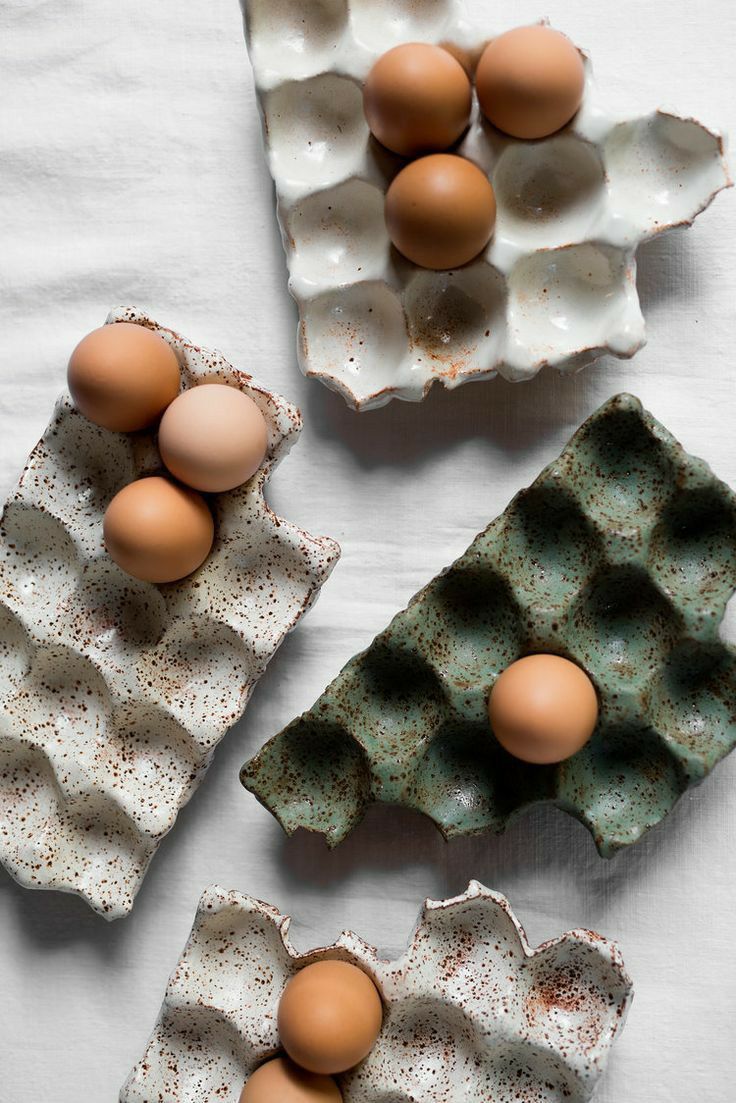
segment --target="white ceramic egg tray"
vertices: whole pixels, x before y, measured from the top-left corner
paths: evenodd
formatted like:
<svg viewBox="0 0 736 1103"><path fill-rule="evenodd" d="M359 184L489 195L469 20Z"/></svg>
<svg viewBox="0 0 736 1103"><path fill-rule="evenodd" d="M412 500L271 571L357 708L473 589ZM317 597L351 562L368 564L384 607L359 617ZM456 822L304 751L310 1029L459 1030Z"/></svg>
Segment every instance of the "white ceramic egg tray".
<svg viewBox="0 0 736 1103"><path fill-rule="evenodd" d="M128 913L153 854L201 779L222 736L242 714L254 687L283 638L312 604L340 554L338 545L328 538L314 537L274 515L264 500L264 487L277 463L287 454L301 430L300 411L213 352L204 351L131 308L112 313L107 322L132 321L158 331L178 354L185 388L209 377L241 388L257 403L268 423L268 453L262 469L244 486L213 499L217 533L212 553L197 574L179 583L157 587L128 577L111 561L102 544L102 519L108 502L124 484L161 468L153 434L119 435L93 425L63 396L43 437L30 456L17 488L5 505L0 528L0 860L21 885L75 892L109 920Z"/></svg>
<svg viewBox="0 0 736 1103"><path fill-rule="evenodd" d="M450 43L471 54L492 35L469 24L460 0L242 0L269 165L276 186L277 210L290 273L289 286L300 313L298 353L301 370L342 394L350 406L363 411L394 399L421 400L435 381L449 388L500 374L510 380L527 380L548 364L564 371L577 371L606 353L628 359L645 343L645 328L636 287L636 250L640 243L675 226L689 224L730 181L721 137L694 120L658 111L633 119L620 118L600 106L589 62L583 107L571 126L542 142L508 139L485 123L477 108L458 150L488 172L497 194L498 220L494 238L481 258L454 272L429 272L405 260L390 246L383 215L385 188L404 162L372 140L362 112L362 83L377 56L403 41Z"/></svg>
<svg viewBox="0 0 736 1103"><path fill-rule="evenodd" d="M382 960L375 950L352 933L344 933L333 946L299 955L288 939L290 920L266 903L213 886L203 894L189 941L170 980L157 1024L143 1057L123 1087L119 1103L237 1103L243 1084L261 1062L278 1053L277 1009L285 984L300 968L324 958L355 963L373 977L383 995L384 1021L377 1043L367 1059L351 1072L338 1078L345 1103L521 1103L583 1103L590 1098L616 1036L623 1026L633 992L617 946L589 931L574 931L532 950L506 899L473 881L463 895L447 901L426 901L407 951L395 963Z"/></svg>

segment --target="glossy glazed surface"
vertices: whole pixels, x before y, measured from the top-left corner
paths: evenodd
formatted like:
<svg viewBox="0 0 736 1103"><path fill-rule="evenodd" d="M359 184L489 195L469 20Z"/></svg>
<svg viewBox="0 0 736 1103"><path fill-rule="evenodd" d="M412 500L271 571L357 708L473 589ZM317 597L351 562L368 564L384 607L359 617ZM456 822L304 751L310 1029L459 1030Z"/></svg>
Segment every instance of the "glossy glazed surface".
<svg viewBox="0 0 736 1103"><path fill-rule="evenodd" d="M320 0L306 17L296 0L244 0L247 38L263 120L268 164L276 186L279 217L290 275L289 288L300 309L298 350L301 370L339 392L350 406L363 410L385 404L394 398L420 401L435 382L449 388L499 375L511 380L528 380L548 365L574 372L608 353L627 359L645 342L645 327L636 286L636 253L640 243L694 219L729 181L721 137L695 120L653 110L667 96L660 84L646 88L639 113L622 118L604 88L597 91L587 59L583 105L570 127L539 143L509 138L486 124L476 104L459 150L489 175L499 204L496 231L485 251L465 268L434 273L394 257L383 216L384 193L406 161L385 151L372 139L363 111L363 84L373 64L389 47L406 42L450 43L472 56L497 32L492 19L515 20L516 12L484 14L482 24L468 22L463 0Z"/></svg>

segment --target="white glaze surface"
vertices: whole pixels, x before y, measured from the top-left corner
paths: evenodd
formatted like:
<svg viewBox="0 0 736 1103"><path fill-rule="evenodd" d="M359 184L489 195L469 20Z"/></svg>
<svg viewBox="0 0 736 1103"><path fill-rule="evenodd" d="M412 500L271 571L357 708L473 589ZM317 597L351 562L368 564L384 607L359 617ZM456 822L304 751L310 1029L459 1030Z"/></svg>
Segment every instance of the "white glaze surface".
<svg viewBox="0 0 736 1103"><path fill-rule="evenodd" d="M484 121L475 103L470 127L458 150L486 170L496 191L499 212L495 234L484 254L459 271L434 274L407 261L391 247L383 220L383 198L387 185L403 162L371 139L362 111L362 83L376 56L401 41L451 42L471 51L493 35L489 24L477 29L467 21L463 0L402 0L397 4L372 0L321 0L306 7L298 0L243 0L247 36L261 109L268 162L276 186L277 208L290 274L289 286L300 312L298 351L301 369L338 392L357 410L381 406L393 398L420 400L435 381L449 388L499 375L514 381L530 379L545 365L575 372L607 352L628 359L645 343L645 327L636 287L636 252L640 243L677 225L691 222L729 182L720 137L695 121L660 112L623 120L606 107L595 86L589 61L583 106L570 127L542 142L520 142L501 135Z"/></svg>
<svg viewBox="0 0 736 1103"><path fill-rule="evenodd" d="M160 587L131 579L111 561L102 544L102 518L115 493L137 477L162 470L153 434L119 435L93 425L63 396L15 491L6 504L0 525L0 628L3 656L0 707L0 861L24 886L76 892L108 920L128 913L153 854L201 779L222 736L242 714L255 685L284 636L312 604L340 553L329 538L311 536L273 514L264 500L264 484L301 431L300 411L227 363L220 353L202 350L133 309L112 313L107 322L133 321L158 331L178 354L185 389L208 377L240 388L256 402L268 423L268 453L262 468L242 488L212 497L216 529L215 544L203 567L182 582Z"/></svg>
<svg viewBox="0 0 736 1103"><path fill-rule="evenodd" d="M262 902L213 886L203 894L190 938L170 980L159 1019L145 1053L121 1090L120 1103L237 1103L244 1082L261 1062L278 1053L277 1008L285 985L298 969L323 959L345 960L363 968L375 981L385 1002L382 1029L370 1054L356 1069L338 1078L345 1103L481 1103L584 1103L589 1099L628 1011L633 990L617 946L588 931L570 932L533 950L505 898L472 881L464 894L448 901L426 901L407 950L396 962L383 961L376 950L348 931L332 946L299 954L288 940L290 919Z"/></svg>

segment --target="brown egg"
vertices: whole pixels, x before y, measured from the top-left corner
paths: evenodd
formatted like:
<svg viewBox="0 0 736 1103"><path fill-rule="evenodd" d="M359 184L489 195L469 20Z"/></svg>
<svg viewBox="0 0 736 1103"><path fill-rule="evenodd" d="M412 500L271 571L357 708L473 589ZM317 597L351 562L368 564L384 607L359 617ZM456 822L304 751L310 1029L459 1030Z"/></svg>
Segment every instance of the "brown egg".
<svg viewBox="0 0 736 1103"><path fill-rule="evenodd" d="M408 157L447 149L457 141L468 126L472 102L472 88L467 74L458 60L441 47L427 44L411 43L397 46L381 56L370 71L364 86L364 112L370 128L376 139L393 152Z"/></svg>
<svg viewBox="0 0 736 1103"><path fill-rule="evenodd" d="M365 1058L374 1045L382 1024L382 1004L376 985L361 969L349 963L337 961L320 961L301 970L289 981L281 998L278 1014L278 1027L282 1045L292 1060L307 1070L324 1075L332 1075L351 1068Z"/></svg>
<svg viewBox="0 0 736 1103"><path fill-rule="evenodd" d="M159 432L159 450L164 463L170 472L187 485L204 492L222 492L235 488L248 480L262 464L267 448L267 425L263 415L254 401L237 388L220 384L203 384L183 392L168 408L162 420Z"/></svg>
<svg viewBox="0 0 736 1103"><path fill-rule="evenodd" d="M535 764L560 763L578 752L589 740L596 726L598 717L598 700L594 686L585 672L571 661L552 654L535 654L523 658L510 665L498 678L489 697L489 719L495 737L510 754L523 761Z"/></svg>
<svg viewBox="0 0 736 1103"><path fill-rule="evenodd" d="M492 124L509 135L524 139L539 139L555 133L572 119L580 107L584 93L585 71L581 54L565 35L544 25L535 25L512 30L491 41L484 51L476 73L477 94L482 111Z"/></svg>
<svg viewBox="0 0 736 1103"><path fill-rule="evenodd" d="M239 1103L342 1103L342 1095L335 1081L329 1077L317 1075L299 1068L290 1061L283 1058L277 1058L262 1065L249 1079L243 1089Z"/></svg>
<svg viewBox="0 0 736 1103"><path fill-rule="evenodd" d="M214 525L212 515L206 502L199 494L162 477L151 477L138 480L124 487L111 501L105 514L103 527L105 545L112 559L127 573L137 579L157 583L173 582L190 574L202 564L210 552L214 537Z"/></svg>
<svg viewBox="0 0 736 1103"><path fill-rule="evenodd" d="M179 363L173 350L159 335L142 326L129 323L116 323L101 327L88 334L74 349L68 365L68 386L76 407L89 419L102 427L119 432L132 432L144 429L154 424L180 391Z"/></svg>
<svg viewBox="0 0 736 1103"><path fill-rule="evenodd" d="M496 200L490 181L475 164L457 155L435 154L410 163L395 177L386 195L385 216L388 233L395 247L412 262L427 269L442 270L457 268L469 262L484 250L492 235L496 217Z"/></svg>

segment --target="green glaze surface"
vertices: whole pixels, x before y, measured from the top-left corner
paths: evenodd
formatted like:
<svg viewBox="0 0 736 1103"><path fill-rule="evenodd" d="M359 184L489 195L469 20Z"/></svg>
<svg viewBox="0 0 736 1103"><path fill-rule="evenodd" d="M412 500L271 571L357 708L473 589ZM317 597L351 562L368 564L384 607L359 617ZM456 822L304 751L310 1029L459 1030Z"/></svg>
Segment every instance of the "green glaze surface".
<svg viewBox="0 0 736 1103"><path fill-rule="evenodd" d="M580 428L561 455L477 537L462 557L425 587L364 652L351 660L310 710L272 739L242 770L241 780L291 833L299 827L323 833L334 846L361 820L370 801L396 803L427 813L447 837L488 831L501 833L512 819L537 802L552 802L587 825L604 857L635 841L668 813L687 787L698 782L736 745L736 650L720 640L719 627L736 585L736 497L701 460L692 457L629 395L611 399ZM589 744L569 761L550 767L530 766L509 756L493 738L485 704L496 677L510 663L529 652L553 652L570 658L586 670L598 689L601 706L599 724Z"/></svg>

